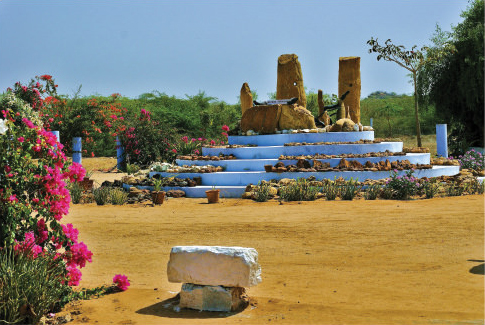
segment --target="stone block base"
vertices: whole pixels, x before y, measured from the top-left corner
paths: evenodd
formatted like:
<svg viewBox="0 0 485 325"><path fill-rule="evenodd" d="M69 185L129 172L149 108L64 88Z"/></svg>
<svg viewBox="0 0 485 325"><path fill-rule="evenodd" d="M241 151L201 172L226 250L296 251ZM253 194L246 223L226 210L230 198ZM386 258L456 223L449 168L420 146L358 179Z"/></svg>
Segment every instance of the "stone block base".
<svg viewBox="0 0 485 325"><path fill-rule="evenodd" d="M237 311L245 308L248 304L248 298L243 287L238 287L208 286L184 283L180 293L180 308L189 308L198 310L226 312Z"/></svg>

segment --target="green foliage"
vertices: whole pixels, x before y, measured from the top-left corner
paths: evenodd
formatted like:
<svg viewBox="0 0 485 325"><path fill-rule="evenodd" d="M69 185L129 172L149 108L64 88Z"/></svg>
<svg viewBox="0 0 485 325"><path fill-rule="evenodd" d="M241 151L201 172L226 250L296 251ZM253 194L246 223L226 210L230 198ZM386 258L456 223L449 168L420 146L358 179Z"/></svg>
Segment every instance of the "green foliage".
<svg viewBox="0 0 485 325"><path fill-rule="evenodd" d="M438 116L448 123L450 134L449 148L452 155L462 154L471 146L479 146L483 147L484 143L484 11L484 0L473 0L467 10L462 13L463 21L455 27L451 33L443 32L438 26L431 40L433 42L426 54L426 60L419 71L418 86L418 91L421 101L426 104L431 103L440 108L437 112Z"/></svg>
<svg viewBox="0 0 485 325"><path fill-rule="evenodd" d="M49 312L59 309L69 301L69 297L72 291L70 287L63 281L66 271L65 266L61 258L54 259L54 254L50 255L49 254L41 255L34 259L28 252L19 251L15 251L11 248L4 248L0 250L0 323L25 324L37 324L41 317Z"/></svg>
<svg viewBox="0 0 485 325"><path fill-rule="evenodd" d="M69 183L68 187L70 194L72 203L75 204L79 204L81 200L83 190L79 183L77 183L79 182Z"/></svg>
<svg viewBox="0 0 485 325"><path fill-rule="evenodd" d="M439 183L437 183L436 179L431 179L433 180L426 181L424 182L423 187L424 192L425 196L427 199L434 198L439 191Z"/></svg>
<svg viewBox="0 0 485 325"><path fill-rule="evenodd" d="M134 174L140 171L140 169L141 169L139 165L127 163L126 166L126 172L129 174Z"/></svg>
<svg viewBox="0 0 485 325"><path fill-rule="evenodd" d="M340 187L336 180L332 181L328 181L324 184L323 189L323 193L325 194L326 200L335 200L338 196L340 191Z"/></svg>
<svg viewBox="0 0 485 325"><path fill-rule="evenodd" d="M360 185L359 184L357 179L355 180L354 181L352 177L350 180L344 182L341 186L340 193L342 200L353 200L353 199L359 192L362 186Z"/></svg>
<svg viewBox="0 0 485 325"><path fill-rule="evenodd" d="M390 39L386 40L383 46L378 43L378 39L371 38L367 43L370 46L369 53L378 53L377 60L382 59L386 61L393 62L411 72L415 95L414 102L414 107L417 141L417 146L421 148L421 135L418 102L416 95L417 91L417 72L424 59L423 51L425 51L424 47L418 50L416 44L410 50L406 50L403 45L394 45Z"/></svg>
<svg viewBox="0 0 485 325"><path fill-rule="evenodd" d="M311 182L307 180L302 178L298 178L296 182L292 182L287 185L280 187L280 196L281 200L286 201L311 201L315 200L319 192L319 188L315 186L311 185Z"/></svg>
<svg viewBox="0 0 485 325"><path fill-rule="evenodd" d="M418 179L413 176L414 172L413 170L408 170L404 176L399 176L396 171L392 171L390 177L385 186L385 188L390 189L392 193L393 198L400 200L408 200L412 196L417 194L421 186Z"/></svg>
<svg viewBox="0 0 485 325"><path fill-rule="evenodd" d="M461 184L457 182L454 181L446 185L446 195L449 196L462 196L465 191L465 187Z"/></svg>
<svg viewBox="0 0 485 325"><path fill-rule="evenodd" d="M94 198L97 205L104 205L108 203L109 203L110 197L110 189L109 187L101 186L101 187L94 189L93 192Z"/></svg>
<svg viewBox="0 0 485 325"><path fill-rule="evenodd" d="M364 196L365 200L376 200L381 191L381 186L378 184L373 184L369 186L368 186L364 193Z"/></svg>
<svg viewBox="0 0 485 325"><path fill-rule="evenodd" d="M257 186L254 190L254 200L258 202L267 202L270 197L270 192L271 186L269 182L266 182L260 181Z"/></svg>
<svg viewBox="0 0 485 325"><path fill-rule="evenodd" d="M111 188L109 191L109 196L110 202L114 205L122 205L126 203L128 198L128 193L122 189L120 188Z"/></svg>
<svg viewBox="0 0 485 325"><path fill-rule="evenodd" d="M376 137L390 137L405 134L407 135L416 134L416 127L414 117L414 97L405 94L401 95L390 94L381 91L370 94L367 98L361 100L361 122L365 125L370 125L370 118L373 118L373 125ZM420 110L419 114L421 130L423 134L435 134L435 125L444 121L436 118L434 105L430 105L425 109Z"/></svg>

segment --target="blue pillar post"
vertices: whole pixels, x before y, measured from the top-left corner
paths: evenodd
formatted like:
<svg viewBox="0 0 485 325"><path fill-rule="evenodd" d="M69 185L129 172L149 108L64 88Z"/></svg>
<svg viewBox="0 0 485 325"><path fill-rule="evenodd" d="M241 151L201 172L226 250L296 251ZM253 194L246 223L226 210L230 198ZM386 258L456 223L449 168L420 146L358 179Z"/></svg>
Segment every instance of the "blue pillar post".
<svg viewBox="0 0 485 325"><path fill-rule="evenodd" d="M373 118L370 118L370 127L373 127Z"/></svg>
<svg viewBox="0 0 485 325"><path fill-rule="evenodd" d="M126 164L125 157L124 147L122 147L121 143L118 137L116 137L116 141L117 159L117 168L121 170L123 170Z"/></svg>
<svg viewBox="0 0 485 325"><path fill-rule="evenodd" d="M50 131L50 133L56 136L58 144L59 142L60 144L60 132L58 131ZM56 150L57 149L57 145L55 145Z"/></svg>
<svg viewBox="0 0 485 325"><path fill-rule="evenodd" d="M73 156L72 161L77 163L82 164L82 138L80 137L74 137L73 140L72 144L73 146Z"/></svg>
<svg viewBox="0 0 485 325"><path fill-rule="evenodd" d="M436 133L437 151L437 155L440 156L447 158L448 156L447 134L447 124L437 124L436 127Z"/></svg>

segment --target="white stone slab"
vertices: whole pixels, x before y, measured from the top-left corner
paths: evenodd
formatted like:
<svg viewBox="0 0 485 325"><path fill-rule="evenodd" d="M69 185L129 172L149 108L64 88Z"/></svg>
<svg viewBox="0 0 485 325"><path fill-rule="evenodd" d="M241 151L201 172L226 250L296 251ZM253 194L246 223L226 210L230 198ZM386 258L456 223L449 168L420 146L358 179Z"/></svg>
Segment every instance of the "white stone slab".
<svg viewBox="0 0 485 325"><path fill-rule="evenodd" d="M216 286L220 285L228 287L249 287L254 286L261 282L261 268L258 262L258 252L253 248L210 246L176 246L171 249L170 258L167 267L168 281L178 283L190 283L202 285L211 285Z"/></svg>
<svg viewBox="0 0 485 325"><path fill-rule="evenodd" d="M180 301L179 308L188 308L207 311L218 311L227 312L239 310L247 306L248 302L247 296L245 294L245 289L240 287L233 287L211 286L198 285L187 283L183 283L180 295Z"/></svg>

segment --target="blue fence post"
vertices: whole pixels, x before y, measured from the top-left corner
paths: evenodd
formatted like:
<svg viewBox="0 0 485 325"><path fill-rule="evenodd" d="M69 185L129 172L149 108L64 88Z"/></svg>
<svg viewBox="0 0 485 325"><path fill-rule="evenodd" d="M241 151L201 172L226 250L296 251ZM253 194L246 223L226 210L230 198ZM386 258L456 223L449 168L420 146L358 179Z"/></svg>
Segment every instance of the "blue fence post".
<svg viewBox="0 0 485 325"><path fill-rule="evenodd" d="M72 141L73 149L73 156L72 160L77 163L82 164L82 138L80 137L74 137Z"/></svg>
<svg viewBox="0 0 485 325"><path fill-rule="evenodd" d="M447 124L437 124L436 127L436 135L437 151L437 155L440 156L447 158L448 156L447 134Z"/></svg>
<svg viewBox="0 0 485 325"><path fill-rule="evenodd" d="M373 127L373 118L370 118L370 127Z"/></svg>
<svg viewBox="0 0 485 325"><path fill-rule="evenodd" d="M116 143L117 159L117 168L120 170L124 170L126 164L125 160L125 156L124 147L122 147L121 143L117 135L116 139Z"/></svg>
<svg viewBox="0 0 485 325"><path fill-rule="evenodd" d="M60 144L60 132L58 131L50 131L50 133L56 136L58 144L59 142ZM56 150L57 149L57 145L55 145Z"/></svg>

